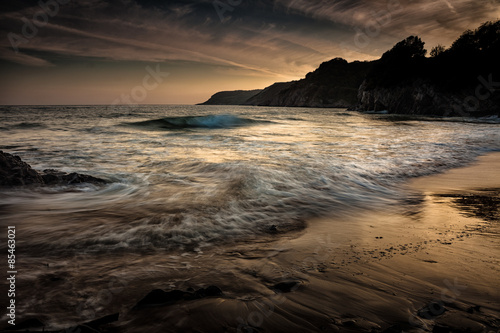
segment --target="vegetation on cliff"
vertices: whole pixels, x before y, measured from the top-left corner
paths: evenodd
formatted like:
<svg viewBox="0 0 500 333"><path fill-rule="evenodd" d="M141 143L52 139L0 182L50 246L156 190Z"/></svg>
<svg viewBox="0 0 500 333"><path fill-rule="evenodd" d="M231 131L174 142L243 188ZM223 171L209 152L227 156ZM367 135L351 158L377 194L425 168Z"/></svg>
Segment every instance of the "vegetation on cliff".
<svg viewBox="0 0 500 333"><path fill-rule="evenodd" d="M416 36L411 36L397 44L377 61L361 86L359 91L357 108L361 110L387 110L393 113L428 114L437 115L476 116L500 114L500 82L494 82L500 78L500 67L497 62L500 57L500 21L483 23L478 29L465 31L447 50L441 44L431 49L431 57L425 57L427 52L421 39Z"/></svg>
<svg viewBox="0 0 500 333"><path fill-rule="evenodd" d="M380 59L370 62L351 62L338 58L323 63L315 71L308 73L303 80L275 84L250 96L244 101L239 100L235 103L220 103L225 104L314 107L346 107L363 111L374 110L386 110L393 113L470 116L500 115L500 67L497 62L500 57L500 21L485 23L475 30L467 30L447 49L441 45L433 47L428 58L424 42L417 36L411 36L398 43L390 50L384 53Z"/></svg>

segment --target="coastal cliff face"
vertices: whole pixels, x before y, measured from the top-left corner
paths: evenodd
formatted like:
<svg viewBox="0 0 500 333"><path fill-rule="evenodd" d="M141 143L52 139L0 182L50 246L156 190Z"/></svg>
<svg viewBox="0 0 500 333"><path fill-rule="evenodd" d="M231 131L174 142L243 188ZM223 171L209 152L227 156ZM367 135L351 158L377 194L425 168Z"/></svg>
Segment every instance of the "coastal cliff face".
<svg viewBox="0 0 500 333"><path fill-rule="evenodd" d="M353 104L353 98L355 101L356 89L340 88L333 88L306 83L301 85L297 83L288 88L282 89L275 95L267 97L264 97L266 94L255 96L246 103L250 105L267 106L309 107L321 107L346 108ZM270 87L271 90L276 87ZM271 95L267 91L267 95Z"/></svg>
<svg viewBox="0 0 500 333"><path fill-rule="evenodd" d="M263 90L259 89L257 90L252 90L246 91L242 90L232 91L227 91L219 92L213 95L210 99L203 103L198 104L201 105L241 105L245 103L249 98L257 94Z"/></svg>
<svg viewBox="0 0 500 333"><path fill-rule="evenodd" d="M245 95L241 91L219 93L203 104L232 104L266 106L312 107L332 107L363 111L386 111L390 113L445 116L473 116L500 115L500 67L497 62L500 57L500 21L483 23L476 31L467 30L452 45L449 49L439 46L431 50L431 57L426 57L425 43L417 36L411 36L398 43L378 60L367 62L351 62L338 58L325 62L303 79L298 81L277 83L254 93Z"/></svg>
<svg viewBox="0 0 500 333"><path fill-rule="evenodd" d="M315 71L308 74L304 79L297 81L274 84L248 100L245 104L251 105L268 106L311 107L331 107L346 108L352 105L356 104L358 88L371 67L370 62L356 62L348 63L346 60L339 58L334 59L323 63Z"/></svg>
<svg viewBox="0 0 500 333"><path fill-rule="evenodd" d="M434 48L429 59L425 57L424 43L417 36L412 36L398 43L378 60L374 62L374 66L359 88L357 110L364 111L373 110L377 111L386 110L391 113L446 116L475 116L500 115L500 67L497 62L500 57L500 21L486 23L474 31L467 31L453 43L449 50L441 49L439 53Z"/></svg>
<svg viewBox="0 0 500 333"><path fill-rule="evenodd" d="M359 87L358 97L359 103L353 108L360 111L387 111L391 113L403 114L426 115L449 116L473 116L500 115L500 94L496 92L479 96L476 96L475 89L467 89L456 92L445 91L430 82L422 80L417 80L401 86L385 87L377 87L370 89L366 81Z"/></svg>
<svg viewBox="0 0 500 333"><path fill-rule="evenodd" d="M357 100L358 88L371 67L370 62L356 62L348 63L345 59L336 58L320 65L318 69L306 75L304 79L297 81L276 83L262 90L218 92L201 105L244 105L267 106L312 107L331 107L346 108L356 104Z"/></svg>
<svg viewBox="0 0 500 333"><path fill-rule="evenodd" d="M297 81L290 82L279 82L267 87L257 94L248 99L244 104L246 105L267 106L286 106L285 101L281 97L284 92L289 90Z"/></svg>

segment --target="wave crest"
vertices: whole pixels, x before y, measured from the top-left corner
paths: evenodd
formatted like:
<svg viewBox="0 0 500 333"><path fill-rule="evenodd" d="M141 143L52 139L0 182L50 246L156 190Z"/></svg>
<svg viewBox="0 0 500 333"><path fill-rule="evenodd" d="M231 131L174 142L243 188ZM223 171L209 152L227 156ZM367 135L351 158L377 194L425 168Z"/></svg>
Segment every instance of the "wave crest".
<svg viewBox="0 0 500 333"><path fill-rule="evenodd" d="M174 129L197 128L219 129L224 128L230 128L244 126L249 126L261 123L269 123L269 121L262 121L240 117L232 115L209 115L205 116L196 116L174 117L169 117L132 123L129 125L158 129Z"/></svg>

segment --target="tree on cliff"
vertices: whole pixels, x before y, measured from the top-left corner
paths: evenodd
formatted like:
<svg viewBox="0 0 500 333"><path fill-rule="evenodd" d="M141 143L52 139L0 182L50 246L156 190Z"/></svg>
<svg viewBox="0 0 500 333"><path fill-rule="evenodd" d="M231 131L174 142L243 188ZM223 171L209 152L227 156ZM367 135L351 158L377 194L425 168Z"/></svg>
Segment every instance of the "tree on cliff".
<svg viewBox="0 0 500 333"><path fill-rule="evenodd" d="M430 58L425 57L426 52L422 41L417 36L411 36L398 43L390 50L383 54L382 58L376 61L372 71L367 76L362 88L363 104L360 109L372 110L377 109L386 109L393 113L449 114L450 110L455 110L456 115L463 115L462 110L475 111L474 115L485 115L500 114L500 90L498 81L500 77L500 67L497 62L500 57L500 21L483 23L478 29L465 31L452 45L449 49L439 46L432 49ZM378 94L378 99L370 98Z"/></svg>
<svg viewBox="0 0 500 333"><path fill-rule="evenodd" d="M466 31L451 45L449 52L454 53L500 52L500 20L494 22L490 21L486 22L474 31L470 30Z"/></svg>
<svg viewBox="0 0 500 333"><path fill-rule="evenodd" d="M417 76L422 67L426 59L424 54L428 53L424 47L425 43L417 36L411 36L399 42L390 50L384 53L381 58L376 64L366 78L367 87L381 86L386 87L399 84L404 81L410 80Z"/></svg>
<svg viewBox="0 0 500 333"><path fill-rule="evenodd" d="M496 82L500 76L500 68L497 61L500 57L500 20L493 22L489 21L484 23L475 30L467 30L452 44L450 48L436 57L427 72L429 77L440 84L444 88L449 88L457 90L466 87L473 89L477 86L479 77L487 78L491 75ZM475 92L470 93L474 96Z"/></svg>
<svg viewBox="0 0 500 333"><path fill-rule="evenodd" d="M425 43L417 36L411 36L398 43L390 50L386 52L382 55L382 60L402 60L402 61L413 58L422 58L426 56L427 51L424 47Z"/></svg>
<svg viewBox="0 0 500 333"><path fill-rule="evenodd" d="M430 54L431 57L434 58L442 54L446 51L446 49L443 45L439 44L438 45L432 48Z"/></svg>

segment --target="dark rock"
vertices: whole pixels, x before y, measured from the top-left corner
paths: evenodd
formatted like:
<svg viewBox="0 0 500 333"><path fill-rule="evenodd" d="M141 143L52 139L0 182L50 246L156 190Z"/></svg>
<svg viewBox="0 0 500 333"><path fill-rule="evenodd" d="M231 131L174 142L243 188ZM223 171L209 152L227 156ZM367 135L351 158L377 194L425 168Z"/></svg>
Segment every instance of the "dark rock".
<svg viewBox="0 0 500 333"><path fill-rule="evenodd" d="M348 327L352 327L356 325L356 320L354 319L349 319L344 321L343 320L342 325Z"/></svg>
<svg viewBox="0 0 500 333"><path fill-rule="evenodd" d="M221 296L223 293L221 289L216 286L208 286L210 287L206 288L206 292L207 296Z"/></svg>
<svg viewBox="0 0 500 333"><path fill-rule="evenodd" d="M197 292L198 294L201 290L203 292L199 293L204 296L201 297L208 297L221 296L222 294L222 290L216 286L210 286L206 288L198 290Z"/></svg>
<svg viewBox="0 0 500 333"><path fill-rule="evenodd" d="M220 92L214 95L206 102L202 104L277 106L312 107L328 107L345 108L356 104L358 89L364 78L372 66L371 62L361 62L357 61L350 63L343 59L336 58L329 61L322 63L319 68L312 72L307 74L305 78L297 81L287 82L278 82L260 91L240 91ZM247 98L243 100L246 95Z"/></svg>
<svg viewBox="0 0 500 333"><path fill-rule="evenodd" d="M313 72L307 74L305 78L298 81L280 83L276 83L266 88L261 92L250 98L245 104L251 105L272 106L317 107L324 107L345 108L357 104L357 95L358 89L364 78L373 65L369 62L362 62L356 61L349 63L345 60L340 58L336 58L323 63Z"/></svg>
<svg viewBox="0 0 500 333"><path fill-rule="evenodd" d="M382 86L369 87L369 81L364 82L360 87L358 95L359 103L356 109L362 111L387 111L397 114L429 115L446 116L476 116L499 115L498 103L500 94L493 94L490 99L482 101L476 109L472 110L468 103L467 96L474 96L474 87L469 87L457 91L440 88L435 82L430 79L424 78L417 78L409 82L405 82L395 86L386 87ZM463 92L469 90L469 94Z"/></svg>
<svg viewBox="0 0 500 333"><path fill-rule="evenodd" d="M255 333L263 332L263 331L262 327L255 327L248 324L242 324L238 326L238 332Z"/></svg>
<svg viewBox="0 0 500 333"><path fill-rule="evenodd" d="M482 306L472 306L468 308L467 311L469 313L479 312L481 307Z"/></svg>
<svg viewBox="0 0 500 333"><path fill-rule="evenodd" d="M398 324L391 326L381 332L384 333L399 333L404 332L404 330L402 326Z"/></svg>
<svg viewBox="0 0 500 333"><path fill-rule="evenodd" d="M102 317L86 323L77 325L70 327L64 329L59 331L43 331L49 333L94 333L111 332L105 328L100 328L103 326L118 321L119 317L119 313L115 313L107 316Z"/></svg>
<svg viewBox="0 0 500 333"><path fill-rule="evenodd" d="M478 117L500 115L500 90L496 81L500 72L497 62L500 46L500 20L495 22L486 22L473 32L469 30L456 40L450 48L437 56L425 58L424 44L417 36L411 36L396 45L375 62L373 67L359 88L357 109L361 111L376 111L387 110L391 113L421 115ZM485 95L480 93L486 91Z"/></svg>
<svg viewBox="0 0 500 333"><path fill-rule="evenodd" d="M105 180L84 174L72 173L68 174L63 172L51 169L47 169L40 173L35 170L28 164L22 161L20 157L0 151L0 187L11 187L29 185L68 185L85 183L100 184L108 183Z"/></svg>
<svg viewBox="0 0 500 333"><path fill-rule="evenodd" d="M135 308L139 309L142 308L156 306L172 304L176 302L194 296L190 293L187 293L179 290L175 290L167 292L161 289L157 289L152 291L136 304Z"/></svg>
<svg viewBox="0 0 500 333"><path fill-rule="evenodd" d="M50 281L54 282L61 281L64 279L58 276L52 276L48 279L50 279Z"/></svg>
<svg viewBox="0 0 500 333"><path fill-rule="evenodd" d="M242 105L249 99L260 92L261 92L260 88L259 90L255 90L245 91L241 90L235 91L227 91L219 92L213 95L210 99L205 102L199 105Z"/></svg>
<svg viewBox="0 0 500 333"><path fill-rule="evenodd" d="M281 282L273 286L271 289L276 291L285 293L290 292L297 289L297 288L300 284L300 282L298 281L284 281L286 282Z"/></svg>
<svg viewBox="0 0 500 333"><path fill-rule="evenodd" d="M440 325L435 325L432 332L435 333L447 333L451 332L451 329L449 327Z"/></svg>
<svg viewBox="0 0 500 333"><path fill-rule="evenodd" d="M101 184L106 182L102 179L87 175L75 173L68 174L57 170L48 169L43 171L41 175L46 185L54 185L63 184L68 185L86 183L97 184Z"/></svg>
<svg viewBox="0 0 500 333"><path fill-rule="evenodd" d="M344 108L361 111L378 111L382 113L420 115L473 117L500 116L500 100L498 55L500 51L500 20L493 22L486 22L473 32L469 30L456 40L450 48L429 58L425 57L424 43L418 36L411 36L398 43L378 60L367 62L356 61L349 63L345 59L338 58L322 63L319 68L297 81L276 83L256 93L239 91L216 93L206 104L237 104L265 106L321 107Z"/></svg>
<svg viewBox="0 0 500 333"><path fill-rule="evenodd" d="M84 325L78 325L56 332L59 333L101 333L98 329L94 328ZM51 333L53 332L48 332Z"/></svg>
<svg viewBox="0 0 500 333"><path fill-rule="evenodd" d="M221 296L223 293L221 289L216 286L208 286L210 287L200 289L195 292L191 292L187 291L175 290L167 292L163 290L159 289L153 290L148 294L134 306L134 309L139 309L149 307L169 305L173 304L179 301L186 300L194 300L203 298L208 297L214 297ZM193 290L191 287L187 290Z"/></svg>
<svg viewBox="0 0 500 333"><path fill-rule="evenodd" d="M41 175L41 176L43 180L46 185L53 185L61 183L63 181L62 178L65 173L52 169L45 169Z"/></svg>
<svg viewBox="0 0 500 333"><path fill-rule="evenodd" d="M83 324L86 326L88 326L92 328L97 328L104 325L112 323L118 321L119 317L119 313L115 313L110 315L99 318L90 322Z"/></svg>
<svg viewBox="0 0 500 333"><path fill-rule="evenodd" d="M286 91L295 84L296 80L295 82L278 82L271 85L267 87L257 94L245 102L245 104L250 105L265 105L278 104L284 102L279 100L282 93ZM283 106L281 105L274 105L277 106Z"/></svg>
<svg viewBox="0 0 500 333"><path fill-rule="evenodd" d="M18 330L22 330L37 329L42 328L46 325L38 319L36 318L31 318L20 322L15 325L12 329Z"/></svg>
<svg viewBox="0 0 500 333"><path fill-rule="evenodd" d="M439 316L443 314L446 310L443 303L441 302L431 302L430 304L423 308L418 311L418 316L425 319L431 319Z"/></svg>
<svg viewBox="0 0 500 333"><path fill-rule="evenodd" d="M29 185L36 184L43 184L43 180L41 176L28 164L22 161L20 157L16 156L0 151L0 186L10 187L15 186Z"/></svg>
<svg viewBox="0 0 500 333"><path fill-rule="evenodd" d="M79 184L84 183L101 184L106 183L106 181L102 179L88 175L85 174L71 173L62 177L67 184Z"/></svg>

